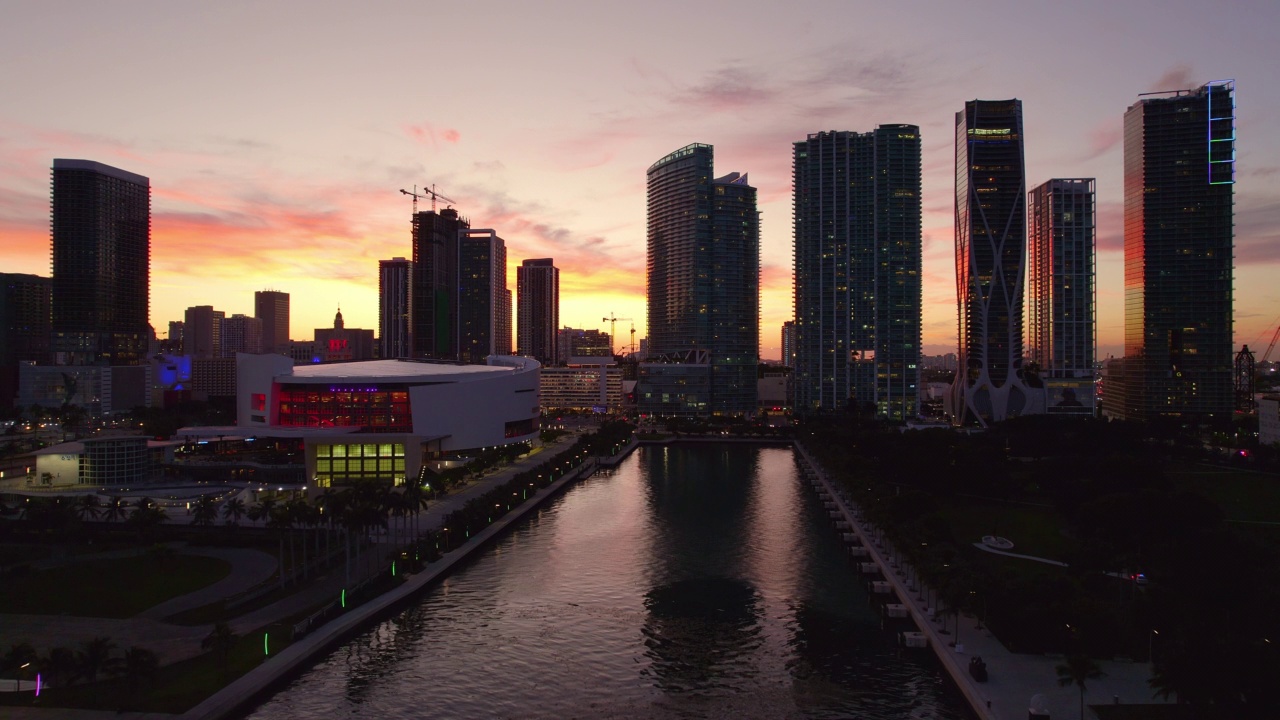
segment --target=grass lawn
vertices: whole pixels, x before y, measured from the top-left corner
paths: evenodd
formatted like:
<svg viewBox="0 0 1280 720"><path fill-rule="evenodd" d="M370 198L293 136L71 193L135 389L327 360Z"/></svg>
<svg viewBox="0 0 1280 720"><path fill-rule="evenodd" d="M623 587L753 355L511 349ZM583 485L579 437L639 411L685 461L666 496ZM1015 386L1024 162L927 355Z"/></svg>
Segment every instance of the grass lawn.
<svg viewBox="0 0 1280 720"><path fill-rule="evenodd" d="M1167 473L1177 487L1203 494L1219 503L1228 519L1235 520L1280 522L1280 478L1263 474L1224 468L1197 465L1183 468L1170 468Z"/></svg>
<svg viewBox="0 0 1280 720"><path fill-rule="evenodd" d="M161 602L207 586L227 576L232 568L226 561L210 557L177 555L163 559L144 553L137 557L86 561L47 570L35 571L31 575L5 578L5 592L0 594L0 613L23 614L67 615L89 617L129 618Z"/></svg>
<svg viewBox="0 0 1280 720"><path fill-rule="evenodd" d="M281 622L238 638L225 664L211 652L160 668L155 678L145 688L131 689L124 679L118 678L64 688L52 688L43 692L38 704L47 708L78 708L111 711L123 708L132 711L178 714L189 709L226 685L265 661L263 635L270 633L269 649L273 657L287 647L288 624ZM0 705L32 705L31 694L0 693Z"/></svg>
<svg viewBox="0 0 1280 720"><path fill-rule="evenodd" d="M956 541L962 545L980 542L983 536L994 534L1011 540L1015 545L1010 552L1060 560L1065 557L1070 541L1060 534L1061 520L1052 509L1002 503L987 502L966 498L956 498L939 511L950 525Z"/></svg>

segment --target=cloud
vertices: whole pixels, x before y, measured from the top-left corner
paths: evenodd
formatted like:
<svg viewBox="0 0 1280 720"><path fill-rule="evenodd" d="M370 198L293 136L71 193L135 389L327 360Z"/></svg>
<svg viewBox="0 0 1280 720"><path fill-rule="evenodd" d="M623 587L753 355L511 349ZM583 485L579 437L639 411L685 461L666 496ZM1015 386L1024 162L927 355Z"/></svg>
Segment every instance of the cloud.
<svg viewBox="0 0 1280 720"><path fill-rule="evenodd" d="M418 124L404 126L404 131L411 138L422 145L429 145L433 148L439 148L441 141L451 144L459 144L461 137L460 131L452 128L442 128L438 129L426 122Z"/></svg>
<svg viewBox="0 0 1280 720"><path fill-rule="evenodd" d="M1090 160L1094 159L1118 146L1123 138L1123 121L1117 118L1109 117L1090 130L1088 137L1089 152L1086 158Z"/></svg>
<svg viewBox="0 0 1280 720"><path fill-rule="evenodd" d="M1122 201L1115 202L1099 202L1096 207L1095 230L1095 248L1097 253L1106 253L1111 252L1122 253L1124 248L1124 206Z"/></svg>
<svg viewBox="0 0 1280 720"><path fill-rule="evenodd" d="M1168 69L1153 85L1148 88L1148 92L1161 92L1187 89L1199 86L1201 83L1193 79L1193 72L1191 66L1184 64L1177 64Z"/></svg>
<svg viewBox="0 0 1280 720"><path fill-rule="evenodd" d="M731 66L717 69L701 82L678 93L675 101L680 105L697 107L715 112L734 111L775 102L779 94L778 90L767 86L765 73L738 66Z"/></svg>

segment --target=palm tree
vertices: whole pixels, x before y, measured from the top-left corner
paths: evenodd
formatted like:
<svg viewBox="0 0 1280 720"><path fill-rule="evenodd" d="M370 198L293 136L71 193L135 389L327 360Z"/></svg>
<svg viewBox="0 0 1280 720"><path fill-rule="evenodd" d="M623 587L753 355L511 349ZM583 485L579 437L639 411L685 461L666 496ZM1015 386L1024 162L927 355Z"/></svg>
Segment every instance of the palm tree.
<svg viewBox="0 0 1280 720"><path fill-rule="evenodd" d="M0 661L0 669L6 670L6 674L12 673L12 676L19 680L23 668L39 660L38 653L30 643L23 642L12 645Z"/></svg>
<svg viewBox="0 0 1280 720"><path fill-rule="evenodd" d="M199 498L196 502L192 512L192 524L201 527L208 527L213 525L217 517L217 503L212 497L206 495Z"/></svg>
<svg viewBox="0 0 1280 720"><path fill-rule="evenodd" d="M107 501L103 510L103 517L108 522L115 522L124 519L127 514L125 502L120 496L112 496Z"/></svg>
<svg viewBox="0 0 1280 720"><path fill-rule="evenodd" d="M202 649L213 652L218 662L220 672L225 682L228 674L230 657L236 643L236 637L226 622L219 622L213 628L209 635L204 638L201 643Z"/></svg>
<svg viewBox="0 0 1280 720"><path fill-rule="evenodd" d="M240 520L246 516L248 510L244 501L238 497L234 497L226 502L222 508L222 512L226 525L233 528L238 527Z"/></svg>
<svg viewBox="0 0 1280 720"><path fill-rule="evenodd" d="M1083 655L1074 655L1066 657L1066 664L1056 666L1059 686L1066 687L1074 684L1080 689L1080 719L1084 720L1084 709L1086 686L1088 680L1102 678L1104 674L1093 660Z"/></svg>
<svg viewBox="0 0 1280 720"><path fill-rule="evenodd" d="M55 687L64 687L73 683L78 669L75 653L71 649L64 647L51 648L46 657L38 661L41 674L47 677L50 684Z"/></svg>
<svg viewBox="0 0 1280 720"><path fill-rule="evenodd" d="M76 654L77 665L79 674L90 681L96 681L99 674L110 669L111 653L116 647L116 643L105 637L96 637L81 643L81 648Z"/></svg>
<svg viewBox="0 0 1280 720"><path fill-rule="evenodd" d="M159 668L158 656L150 650L137 646L133 646L126 651L122 661L119 666L119 670L124 679L124 693L121 704L121 710L127 709L123 704L130 699L137 698L141 693L153 680Z"/></svg>
<svg viewBox="0 0 1280 720"><path fill-rule="evenodd" d="M75 504L75 511L78 518L82 521L87 519L97 520L100 515L100 509L101 503L97 495L93 494L89 494L80 497Z"/></svg>

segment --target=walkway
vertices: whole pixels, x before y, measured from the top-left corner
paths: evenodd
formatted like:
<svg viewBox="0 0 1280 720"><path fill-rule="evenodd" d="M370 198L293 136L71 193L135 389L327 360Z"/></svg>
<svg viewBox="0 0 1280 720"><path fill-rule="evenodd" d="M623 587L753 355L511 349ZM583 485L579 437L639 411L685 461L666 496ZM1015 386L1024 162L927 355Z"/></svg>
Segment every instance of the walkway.
<svg viewBox="0 0 1280 720"><path fill-rule="evenodd" d="M1008 650L972 616L961 614L958 621L943 616L933 617L927 602L927 588L911 589L906 580L908 568L889 561L891 546L887 543L881 544L873 534L874 528L861 514L856 504L830 482L821 468L801 445L797 449L836 503L892 586L900 602L904 604L963 694L970 699L975 711L983 720L1025 720L1031 697L1041 693L1048 701L1052 718L1078 717L1080 698L1078 687L1059 687L1056 666L1065 662L1063 657L1012 653ZM1099 661L1099 665L1106 676L1088 683L1085 704L1148 704L1165 702L1155 698L1147 682L1151 672L1148 664L1118 661ZM984 683L975 682L967 672L969 658L980 655L987 665L989 680ZM951 627L958 628L954 635L945 631Z"/></svg>
<svg viewBox="0 0 1280 720"><path fill-rule="evenodd" d="M242 556L234 563L232 575L204 589L168 601L133 618L120 619L30 615L0 615L0 648L23 640L31 642L41 651L60 646L74 647L93 636L108 636L121 647L136 645L150 648L165 665L201 653L200 642L210 632L210 625L186 627L166 623L158 619L183 610L202 606L234 594L264 582L274 571L275 559L258 551L209 548L199 548L201 554L236 552L264 555L273 569L266 572L267 561ZM519 518L537 502L521 505L522 512L511 512L478 534L463 548L455 550L396 590L345 615L298 641L281 653L294 655L296 665L322 648L349 625L357 625L383 605L395 602L405 593L418 590L466 556L469 551ZM343 564L337 562L331 571L286 598L236 618L229 623L234 633L242 635L274 622L323 606L338 597L346 582ZM571 433L501 470L474 481L436 501L418 519L422 531L442 526L443 518L471 500L508 481L511 477L568 449L578 438ZM261 666L204 702L187 715L220 717L244 698L231 687L266 687L294 666L274 662ZM125 719L129 720L174 719L175 715L68 710L61 708L4 707L5 720L49 720L67 718L74 720ZM542 500L577 475L558 480L551 489L539 492ZM125 551L124 556L136 556L136 551ZM181 552L196 552L196 548L184 548Z"/></svg>

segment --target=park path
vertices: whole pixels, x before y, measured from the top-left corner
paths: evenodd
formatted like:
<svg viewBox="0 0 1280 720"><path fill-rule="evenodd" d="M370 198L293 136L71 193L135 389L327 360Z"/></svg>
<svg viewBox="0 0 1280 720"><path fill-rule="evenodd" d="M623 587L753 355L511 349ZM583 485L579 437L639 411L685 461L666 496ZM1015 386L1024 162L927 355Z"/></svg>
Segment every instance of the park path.
<svg viewBox="0 0 1280 720"><path fill-rule="evenodd" d="M856 504L831 481L821 467L802 446L796 445L799 451L833 499L893 588L900 602L904 603L948 672L973 705L977 715L985 720L1024 720L1033 696L1042 694L1048 702L1052 718L1078 717L1080 713L1080 691L1076 686L1061 687L1058 683L1057 666L1066 662L1062 656L1021 654L1010 651L971 615L961 614L957 620L934 613L928 602L929 591L922 583L907 582L916 575L905 563L891 562L891 545L886 541L881 541ZM1150 664L1124 661L1098 661L1105 676L1088 682L1084 700L1086 705L1119 704L1150 704L1168 702L1155 697L1148 683ZM978 683L967 673L968 661L974 656L981 656L989 672L988 682ZM1085 717L1097 717L1091 710Z"/></svg>

